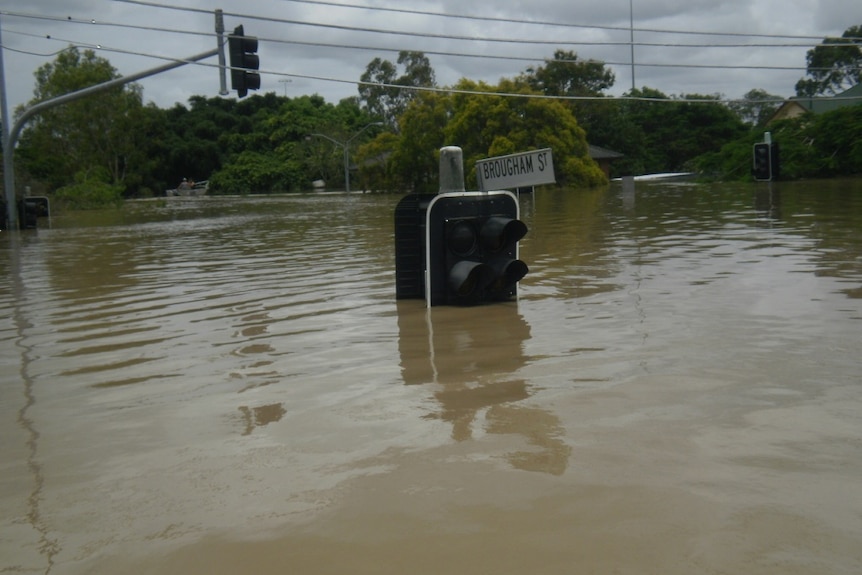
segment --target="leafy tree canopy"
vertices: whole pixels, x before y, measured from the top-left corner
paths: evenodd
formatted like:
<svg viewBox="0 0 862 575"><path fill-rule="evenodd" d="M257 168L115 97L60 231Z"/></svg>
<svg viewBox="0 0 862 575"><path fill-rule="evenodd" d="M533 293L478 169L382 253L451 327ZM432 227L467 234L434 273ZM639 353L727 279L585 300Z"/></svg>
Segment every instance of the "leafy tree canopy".
<svg viewBox="0 0 862 575"><path fill-rule="evenodd" d="M808 51L806 56L807 66L806 78L800 79L796 85L797 95L801 97L811 97L821 95L834 95L862 82L862 24L848 27L840 38L825 38L821 44Z"/></svg>
<svg viewBox="0 0 862 575"><path fill-rule="evenodd" d="M526 150L550 147L554 152L557 182L583 186L593 186L606 182L605 176L589 155L585 135L567 106L556 100L527 97L535 93L523 82L503 79L496 87L462 78L455 86L452 94L424 94L413 101L399 120L404 129L396 141L388 140L393 173L401 176L402 186L419 191L435 191L438 168L436 153L443 145L454 143L463 149L466 185L476 181L474 169L477 160ZM514 93L523 93L524 97L505 96Z"/></svg>
<svg viewBox="0 0 862 575"><path fill-rule="evenodd" d="M607 68L603 62L592 60L579 60L577 55L574 51L555 50L553 60L547 60L543 66L527 68L519 79L525 82L534 90L546 95L559 96L597 96L613 86L615 79L613 72Z"/></svg>
<svg viewBox="0 0 862 575"><path fill-rule="evenodd" d="M857 136L862 130L862 105L844 107L815 116L805 116L779 121L769 126L773 141L780 145L781 177L791 179L832 177L862 174L862 140ZM727 144L719 151L703 155L695 160L697 170L707 174L712 174L721 179L751 180L752 148L754 143L763 141L763 130L753 130L743 137Z"/></svg>
<svg viewBox="0 0 862 575"><path fill-rule="evenodd" d="M405 111L409 102L417 96L417 92L407 88L436 87L435 73L424 53L412 51L401 51L396 64L380 58L376 58L370 62L361 77L358 88L360 105L365 112L374 117L381 119L394 130L399 128L397 120ZM403 66L403 73L399 76L398 67Z"/></svg>
<svg viewBox="0 0 862 575"><path fill-rule="evenodd" d="M627 118L642 130L647 148L643 153L645 173L686 170L688 161L699 155L719 149L724 143L735 140L747 132L747 128L735 113L717 101L717 96L692 94L679 96L679 102L651 102L650 99L667 99L666 95L655 89L644 88L631 91L630 95L636 99L625 102L622 109Z"/></svg>
<svg viewBox="0 0 862 575"><path fill-rule="evenodd" d="M770 94L762 89L752 89L744 95L741 101L733 102L729 104L729 108L735 112L744 123L758 127L764 126L781 104L784 99L780 96Z"/></svg>
<svg viewBox="0 0 862 575"><path fill-rule="evenodd" d="M316 178L338 187L344 179L344 143L348 143L349 160L363 189L434 191L437 184L439 148L455 143L464 149L467 186L476 181L473 169L476 159L551 146L559 183L588 186L605 181L588 152L587 142L625 154L611 166L613 176L693 169L693 157L713 158L699 167L732 164L746 167L751 158L749 137L771 112L777 98L761 90L750 90L741 103L724 104L715 96L668 96L650 87L630 92L631 99L605 98L603 92L613 85L613 75L601 62L581 61L573 51L556 50L553 59L494 85L462 78L449 93L415 89L435 86L435 72L422 52L401 52L396 62L374 59L363 74L359 97L347 98L333 106L317 94L289 99L272 92L243 99L195 96L166 110L142 103L141 87L131 83L44 111L26 127L16 152L20 177L35 189L62 196L71 205L90 205L123 196L162 194L185 177L210 180L211 193L266 193L307 189ZM784 175L824 175L859 172L858 119L851 111L831 121L800 122L781 131ZM119 77L110 63L91 52L70 48L37 70L32 104ZM859 79L860 26L853 26L839 42L827 42L808 53L811 74L828 69L835 73L809 78L816 91L836 90ZM587 100L542 98L534 96L587 96ZM737 152L729 161L719 151L724 146ZM364 128L383 119L389 129ZM83 193L86 202L70 201Z"/></svg>
<svg viewBox="0 0 862 575"><path fill-rule="evenodd" d="M74 175L82 171L98 169L107 171L111 185L124 182L131 167L141 160L139 141L140 130L136 129L143 113L141 90L138 85L128 84L45 110L32 121L22 136L26 152L22 154L27 170L57 187L71 183ZM46 63L35 71L36 84L34 95L28 106L117 78L118 74L107 60L99 57L91 50L80 52L77 48L71 47L60 53L54 62ZM17 113L22 114L25 108L18 108Z"/></svg>

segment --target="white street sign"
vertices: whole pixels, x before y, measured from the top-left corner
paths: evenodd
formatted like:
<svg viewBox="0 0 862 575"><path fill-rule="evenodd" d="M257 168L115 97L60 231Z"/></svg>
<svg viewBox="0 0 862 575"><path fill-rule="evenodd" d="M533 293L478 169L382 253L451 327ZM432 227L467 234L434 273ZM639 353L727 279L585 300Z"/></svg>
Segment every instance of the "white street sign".
<svg viewBox="0 0 862 575"><path fill-rule="evenodd" d="M553 165L552 152L549 148L496 157L477 161L476 168L479 191L512 189L551 183L556 183Z"/></svg>

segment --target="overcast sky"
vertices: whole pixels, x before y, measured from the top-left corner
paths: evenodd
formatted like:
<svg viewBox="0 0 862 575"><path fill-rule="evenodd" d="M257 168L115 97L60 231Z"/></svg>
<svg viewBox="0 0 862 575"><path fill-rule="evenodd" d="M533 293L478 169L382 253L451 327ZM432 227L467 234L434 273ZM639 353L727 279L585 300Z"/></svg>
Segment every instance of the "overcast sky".
<svg viewBox="0 0 862 575"><path fill-rule="evenodd" d="M717 94L736 99L755 87L785 98L794 95L794 84L805 75L805 52L827 35L839 36L851 25L862 24L862 3L858 0L523 0L489 0L483 3L460 0L215 0L73 0L1 0L0 15L7 96L10 112L33 97L35 69L56 58L56 53L71 44L94 49L124 76L166 64L165 58L186 58L216 48L214 8L222 8L227 31L244 24L246 34L260 37L262 90L292 97L317 93L332 103L357 94L356 82L374 57L396 61L399 50L423 51L428 56L441 86L450 86L463 77L495 84L503 77L511 78L551 57L556 49L572 50L582 59L602 60L615 74L614 96L632 88L632 34L634 38L634 83L637 88L650 87L669 95ZM194 95L216 97L220 91L216 57L141 80L145 100L165 109Z"/></svg>

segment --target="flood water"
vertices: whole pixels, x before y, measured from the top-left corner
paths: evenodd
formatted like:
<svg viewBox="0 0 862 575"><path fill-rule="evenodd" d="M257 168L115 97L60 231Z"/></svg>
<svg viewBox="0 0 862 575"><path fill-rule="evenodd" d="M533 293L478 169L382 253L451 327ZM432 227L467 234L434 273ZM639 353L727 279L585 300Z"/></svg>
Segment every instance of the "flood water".
<svg viewBox="0 0 862 575"><path fill-rule="evenodd" d="M474 308L425 307L422 300L395 301L393 215L398 195L311 195L258 198L174 198L130 203L121 210L62 215L36 231L0 237L0 572L20 574L596 574L862 574L862 180L738 185L639 183L633 195L616 184L602 190L542 190L519 199L529 231L520 254L530 267L517 302Z"/></svg>

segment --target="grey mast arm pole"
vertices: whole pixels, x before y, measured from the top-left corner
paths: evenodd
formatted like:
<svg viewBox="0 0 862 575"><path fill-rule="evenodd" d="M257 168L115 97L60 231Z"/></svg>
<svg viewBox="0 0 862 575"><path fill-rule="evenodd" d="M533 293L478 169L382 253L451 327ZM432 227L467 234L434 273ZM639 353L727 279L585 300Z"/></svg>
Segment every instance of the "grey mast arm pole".
<svg viewBox="0 0 862 575"><path fill-rule="evenodd" d="M215 49L128 76L112 80L47 100L38 103L25 111L9 131L7 124L5 98L5 83L2 66L2 52L0 52L0 94L3 100L3 142L4 187L7 209L7 221L9 230L17 229L16 195L14 185L14 164L13 159L16 143L25 122L38 113L59 105L170 70L217 55L219 56L220 79L220 95L227 95L225 76L225 58L223 46L224 27L222 10L218 9L215 14L216 21L217 45Z"/></svg>
<svg viewBox="0 0 862 575"><path fill-rule="evenodd" d="M162 66L92 86L54 98L40 102L25 111L11 128L4 150L4 185L6 192L6 198L8 227L11 231L17 227L17 214L15 209L16 199L14 184L13 152L19 136L24 124L34 115L45 110L138 80L216 55L222 50L215 49L191 57L185 60L173 62Z"/></svg>

